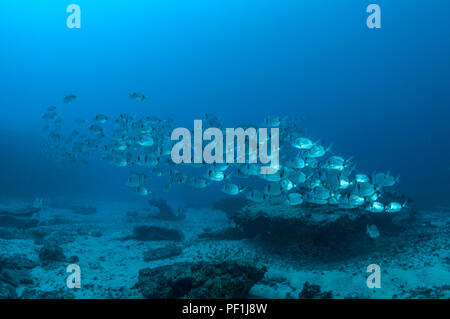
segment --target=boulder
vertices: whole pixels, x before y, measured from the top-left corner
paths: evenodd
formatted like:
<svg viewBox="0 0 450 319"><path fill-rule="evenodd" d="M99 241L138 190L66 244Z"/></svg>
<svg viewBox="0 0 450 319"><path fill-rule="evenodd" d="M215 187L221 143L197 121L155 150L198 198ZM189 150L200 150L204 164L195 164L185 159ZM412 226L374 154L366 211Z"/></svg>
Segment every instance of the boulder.
<svg viewBox="0 0 450 319"><path fill-rule="evenodd" d="M39 264L37 260L33 260L28 258L26 255L20 254L14 254L14 255L7 257L0 256L0 268L3 269L19 270L32 269L38 266Z"/></svg>
<svg viewBox="0 0 450 319"><path fill-rule="evenodd" d="M165 241L163 240L172 241L183 241L184 237L183 233L181 231L173 229L164 228L156 226L147 226L138 226L134 228L132 236L125 238L128 239L133 239L141 241Z"/></svg>
<svg viewBox="0 0 450 319"><path fill-rule="evenodd" d="M64 253L61 247L60 247L53 243L48 243L50 244L46 244L38 251L39 258L42 264L46 265L57 262L66 262L67 258Z"/></svg>
<svg viewBox="0 0 450 319"><path fill-rule="evenodd" d="M178 208L175 212L167 203L167 201L161 198L162 199L156 200L149 200L149 204L159 209L159 213L153 217L164 220L170 220L172 221L185 219L185 215L183 210Z"/></svg>
<svg viewBox="0 0 450 319"><path fill-rule="evenodd" d="M0 239L4 239L8 240L15 239L21 236L17 233L16 230L7 228L0 228Z"/></svg>
<svg viewBox="0 0 450 319"><path fill-rule="evenodd" d="M152 249L150 249L144 252L143 257L144 261L148 262L158 260L165 259L181 255L182 253L182 249L180 246L174 245L168 245L163 247Z"/></svg>
<svg viewBox="0 0 450 319"><path fill-rule="evenodd" d="M27 218L31 217L36 214L40 211L40 208L35 207L31 206L28 206L24 207L15 211L8 211L6 210L0 211L0 216L10 216L22 218Z"/></svg>
<svg viewBox="0 0 450 319"><path fill-rule="evenodd" d="M326 291L322 292L320 287L319 285L309 284L309 282L305 282L302 290L299 294L299 299L332 299L333 295L331 291Z"/></svg>
<svg viewBox="0 0 450 319"><path fill-rule="evenodd" d="M24 229L37 227L39 222L35 219L25 218L12 216L10 215L0 215L0 227L13 228Z"/></svg>
<svg viewBox="0 0 450 319"><path fill-rule="evenodd" d="M15 287L8 283L3 281L2 279L2 275L0 272L0 299L16 299L17 297L17 293Z"/></svg>
<svg viewBox="0 0 450 319"><path fill-rule="evenodd" d="M38 265L37 262L33 261L29 259L23 255L16 254L8 257L0 256L0 299L9 298L17 298L17 294L16 289L23 285L32 285L34 284L33 280L31 276L30 270Z"/></svg>
<svg viewBox="0 0 450 319"><path fill-rule="evenodd" d="M199 262L197 263L177 263L172 265L153 268L148 268L139 270L138 287L143 296L147 298L157 299L176 298L201 299L228 299L232 298L239 299L246 298L251 287L263 278L265 273L265 269L259 269L249 265L232 262Z"/></svg>
<svg viewBox="0 0 450 319"><path fill-rule="evenodd" d="M92 206L74 206L73 205L72 210L75 214L82 215L90 215L97 214L97 208Z"/></svg>
<svg viewBox="0 0 450 319"><path fill-rule="evenodd" d="M224 228L215 230L211 230L207 229L203 232L198 235L199 239L212 240L241 240L246 238L246 235L241 231L237 228L233 227L226 227L228 228Z"/></svg>
<svg viewBox="0 0 450 319"><path fill-rule="evenodd" d="M282 204L277 205L261 203L249 205L244 208L233 216L233 220L238 228L248 237L264 236L275 242L297 242L307 245L324 243L341 245L345 242L353 241L356 239L366 238L366 224L376 224L378 228L382 225L392 227L392 216L388 214L375 214L369 213L361 209L342 209L332 206L315 206L311 205L293 206L289 206Z"/></svg>

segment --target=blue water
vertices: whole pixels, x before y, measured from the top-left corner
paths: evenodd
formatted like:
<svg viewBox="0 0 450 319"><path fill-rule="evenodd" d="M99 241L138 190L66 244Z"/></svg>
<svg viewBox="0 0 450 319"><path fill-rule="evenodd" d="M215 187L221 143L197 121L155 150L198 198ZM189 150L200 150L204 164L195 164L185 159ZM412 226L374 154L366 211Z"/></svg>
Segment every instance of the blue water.
<svg viewBox="0 0 450 319"><path fill-rule="evenodd" d="M5 196L79 195L105 199L114 198L132 199L136 196L122 185L127 172L94 161L89 167L67 164L58 167L44 152L41 115L49 105L57 105L63 118L90 117L97 113L115 115L126 112L137 116L151 114L164 118L171 117L183 126L192 127L192 121L205 113L213 113L230 126L245 122L260 123L266 115L299 116L303 118L308 135L332 143L336 154L353 157L361 172L388 171L402 179L397 189L413 198L417 206L430 208L450 204L450 127L449 122L450 104L450 28L448 23L449 1L376 1L382 7L382 29L370 31L365 25L367 1L288 1L284 0L170 1L75 1L82 9L82 29L69 29L66 25L68 1L24 1L2 0L0 4L0 192ZM143 92L149 97L146 103L138 104L127 97L134 91ZM73 92L79 97L75 104L63 105L62 97ZM188 193L202 201L202 193L189 189ZM185 193L176 191L171 195L182 201Z"/></svg>

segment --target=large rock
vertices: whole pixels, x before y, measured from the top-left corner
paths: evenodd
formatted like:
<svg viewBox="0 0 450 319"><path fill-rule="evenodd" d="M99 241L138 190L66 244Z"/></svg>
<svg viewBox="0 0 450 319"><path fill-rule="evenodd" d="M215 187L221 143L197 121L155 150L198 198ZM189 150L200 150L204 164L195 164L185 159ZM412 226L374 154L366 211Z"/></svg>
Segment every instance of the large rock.
<svg viewBox="0 0 450 319"><path fill-rule="evenodd" d="M305 282L302 290L299 294L299 299L332 299L333 295L331 291L321 291L321 287L319 285L309 284L309 282Z"/></svg>
<svg viewBox="0 0 450 319"><path fill-rule="evenodd" d="M387 227L392 227L392 216L388 214L374 214L366 212L361 209L352 209L348 210L330 206L316 206L310 205L294 206L266 204L253 204L245 207L232 217L237 227L248 237L264 236L269 238L274 241L283 243L292 242L296 242L308 245L321 243L342 245L345 242L357 239L366 238L366 225L369 224L383 225Z"/></svg>
<svg viewBox="0 0 450 319"><path fill-rule="evenodd" d="M165 241L163 240L172 241L181 241L185 238L182 232L178 230L159 227L157 226L143 226L138 226L134 228L132 236L125 238L126 239L133 239L141 241Z"/></svg>
<svg viewBox="0 0 450 319"><path fill-rule="evenodd" d="M60 247L53 243L49 243L47 244L46 244L40 249L38 253L39 257L40 260L43 265L48 265L57 262L66 262L68 259L65 255L61 247Z"/></svg>
<svg viewBox="0 0 450 319"><path fill-rule="evenodd" d="M172 245L167 245L163 247L152 249L150 249L144 252L143 257L144 261L148 262L158 260L165 259L181 255L183 249L179 246L171 244Z"/></svg>
<svg viewBox="0 0 450 319"><path fill-rule="evenodd" d="M24 229L37 227L39 222L35 219L25 218L12 216L10 215L0 215L0 227L13 228Z"/></svg>
<svg viewBox="0 0 450 319"><path fill-rule="evenodd" d="M2 280L2 273L0 273L0 299L16 299L17 297L17 295L16 288L10 284Z"/></svg>
<svg viewBox="0 0 450 319"><path fill-rule="evenodd" d="M189 298L198 299L202 298L213 299L246 298L251 287L263 278L265 270L248 265L231 262L222 262L218 263L210 262L200 262L198 263L177 263L172 265L155 268L148 268L140 270L139 274L138 285L141 292L144 297L154 299L179 298Z"/></svg>
<svg viewBox="0 0 450 319"><path fill-rule="evenodd" d="M19 237L19 235L15 229L5 228L0 228L0 239L4 239L8 240L15 239Z"/></svg>
<svg viewBox="0 0 450 319"><path fill-rule="evenodd" d="M76 214L81 215L90 215L97 214L97 208L92 206L91 206L76 205L72 207L72 211Z"/></svg>
<svg viewBox="0 0 450 319"><path fill-rule="evenodd" d="M238 229L234 227L226 227L228 228L224 228L215 230L210 230L208 229L198 235L199 239L212 240L239 240L246 239L247 237L243 232Z"/></svg>
<svg viewBox="0 0 450 319"><path fill-rule="evenodd" d="M29 270L34 268L38 266L40 264L35 260L29 259L26 255L20 254L14 254L14 255L7 257L0 256L0 269L22 270Z"/></svg>
<svg viewBox="0 0 450 319"><path fill-rule="evenodd" d="M158 200L149 200L149 204L159 209L159 213L154 217L156 218L166 220L172 220L172 221L185 219L185 215L182 209L173 210L167 203L168 202L163 199L162 198Z"/></svg>
<svg viewBox="0 0 450 319"><path fill-rule="evenodd" d="M5 210L1 210L0 213L1 216L10 216L23 218L27 218L31 217L36 214L39 213L40 209L40 208L35 207L31 206L27 206L20 209L13 211Z"/></svg>
<svg viewBox="0 0 450 319"><path fill-rule="evenodd" d="M31 276L30 270L38 265L37 262L33 261L29 259L23 255L16 254L9 257L0 256L0 299L9 298L17 298L17 294L16 289L24 285L32 285L34 284L33 280Z"/></svg>

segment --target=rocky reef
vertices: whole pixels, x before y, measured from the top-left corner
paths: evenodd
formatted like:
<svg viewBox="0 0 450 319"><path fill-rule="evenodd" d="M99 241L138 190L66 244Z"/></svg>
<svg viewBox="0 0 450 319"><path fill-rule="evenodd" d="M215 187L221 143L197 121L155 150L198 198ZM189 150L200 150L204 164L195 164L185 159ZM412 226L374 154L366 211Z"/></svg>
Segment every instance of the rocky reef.
<svg viewBox="0 0 450 319"><path fill-rule="evenodd" d="M27 206L20 209L14 210L0 210L0 227L22 229L35 228L38 224L38 220L32 217L39 213L40 209L35 207Z"/></svg>
<svg viewBox="0 0 450 319"><path fill-rule="evenodd" d="M166 228L162 227L142 225L143 226L136 226L133 231L133 235L125 238L126 239L132 239L140 241L165 241L163 240L172 241L183 241L184 237L183 233L179 230Z"/></svg>
<svg viewBox="0 0 450 319"><path fill-rule="evenodd" d="M196 263L176 263L172 265L155 268L148 268L140 270L138 284L139 289L145 298L159 299L184 298L198 299L202 298L211 299L246 298L252 286L264 277L265 269L261 269L248 265L231 262L223 262L219 263L209 262L200 262Z"/></svg>
<svg viewBox="0 0 450 319"><path fill-rule="evenodd" d="M153 206L158 208L159 210L158 214L154 216L156 218L164 220L168 220L172 221L181 220L185 218L187 216L185 216L183 211L179 209L175 211L175 210L170 207L167 203L167 201L161 198L158 200L149 200L149 204Z"/></svg>
<svg viewBox="0 0 450 319"><path fill-rule="evenodd" d="M16 254L9 257L4 257L0 256L0 299L19 298L16 289L20 286L31 286L35 284L31 276L30 271L39 264L23 255Z"/></svg>
<svg viewBox="0 0 450 319"><path fill-rule="evenodd" d="M310 244L321 241L336 241L340 243L344 240L351 240L365 235L366 231L366 225L373 223L390 227L395 227L392 223L392 215L384 214L372 214L358 208L352 209L343 209L331 206L319 206L311 205L305 206L267 205L265 203L248 205L233 215L233 220L238 228L249 237L263 236L275 240L286 243L294 241Z"/></svg>
<svg viewBox="0 0 450 319"><path fill-rule="evenodd" d="M97 214L74 214L73 203L64 208L27 209L27 202L6 203L1 215L26 220L38 220L36 227L19 228L14 225L0 227L0 298L135 298L297 298L308 299L327 298L448 298L450 291L443 279L448 274L449 256L448 248L450 220L445 212L417 211L406 209L399 214L366 212L363 208L345 209L330 205L316 205L307 203L297 206L261 203L227 201L217 206L225 209L188 210L185 218L178 220L154 218L154 214L129 221L128 211L145 209L128 203L120 207L116 204L88 202L76 205L82 207L99 207ZM382 267L383 289L377 291L366 289L366 268L369 263L377 263ZM81 289L66 288L67 266L72 263L79 264L82 269ZM366 234L366 224L378 225L381 236L372 238ZM397 201L397 194L387 194ZM110 219L111 213L120 218Z"/></svg>

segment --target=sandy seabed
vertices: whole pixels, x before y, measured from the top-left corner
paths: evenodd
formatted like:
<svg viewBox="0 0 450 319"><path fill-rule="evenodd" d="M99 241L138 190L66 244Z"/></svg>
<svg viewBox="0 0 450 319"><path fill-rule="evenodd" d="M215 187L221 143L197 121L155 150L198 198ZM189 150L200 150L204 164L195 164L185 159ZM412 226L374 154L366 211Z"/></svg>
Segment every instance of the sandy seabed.
<svg viewBox="0 0 450 319"><path fill-rule="evenodd" d="M198 238L204 231L233 226L224 212L209 209L187 210L185 219L178 221L164 221L149 217L153 212L126 203L92 202L86 204L97 207L97 213L90 215L78 215L67 209L45 208L40 210L38 230L45 234L44 242L31 238L0 239L0 257L5 258L20 254L36 263L29 271L31 281L16 286L17 295L30 299L30 290L38 296L44 292L60 291L59 296L79 298L144 298L138 287L138 270L185 262L228 260L249 263L258 267L266 267L265 277L251 288L248 298L298 298L306 282L320 286L322 291L331 291L334 298L450 298L450 215L449 211L433 212L419 212L414 223L396 237L394 244L391 238L383 238L383 228L380 237L374 239L373 250L366 251L363 255L329 259L320 252L316 254L295 249L295 243L289 243L280 249L263 243L257 238L236 240L215 240ZM182 248L181 255L150 261L144 261L145 251L166 246L168 241L140 241L127 238L137 225L151 225L182 230L185 240L176 244ZM68 260L46 264L40 260L39 251L48 239L58 243ZM369 264L378 264L381 268L381 289L369 289L365 283L369 274L365 270ZM65 283L69 275L65 268L71 263L79 264L81 271L81 288L69 289ZM23 207L26 203L12 200L7 207ZM389 243L388 248L383 249L384 243Z"/></svg>

